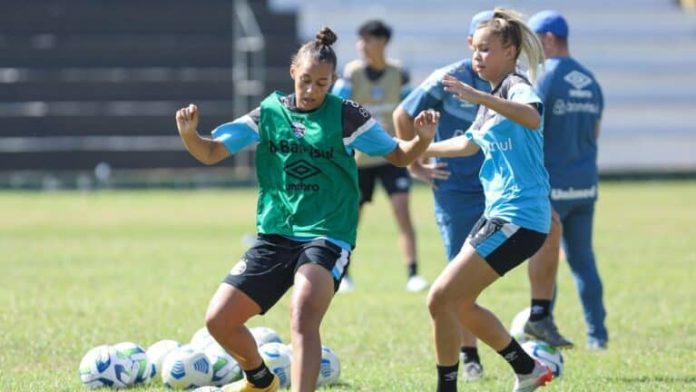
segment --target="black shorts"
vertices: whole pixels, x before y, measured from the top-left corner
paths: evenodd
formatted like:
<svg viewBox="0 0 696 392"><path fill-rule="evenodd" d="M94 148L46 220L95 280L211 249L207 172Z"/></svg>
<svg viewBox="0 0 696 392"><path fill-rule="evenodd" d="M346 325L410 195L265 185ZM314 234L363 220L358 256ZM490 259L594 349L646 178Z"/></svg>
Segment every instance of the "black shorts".
<svg viewBox="0 0 696 392"><path fill-rule="evenodd" d="M409 191L412 181L407 169L387 163L377 166L362 168L358 168L358 175L360 194L360 204L371 201L374 191L375 184L378 177L389 196L395 193L404 193Z"/></svg>
<svg viewBox="0 0 696 392"><path fill-rule="evenodd" d="M479 255L501 276L523 262L537 252L545 241L547 234L524 228L495 217L488 220L482 216L471 230L467 240Z"/></svg>
<svg viewBox="0 0 696 392"><path fill-rule="evenodd" d="M317 264L327 269L331 274L334 281L334 290L337 290L350 261L350 252L324 239L318 239L308 242L298 242L279 235L259 235L255 242L235 265L223 281L241 290L257 303L262 309L261 314L266 313L285 293L293 285L295 272L301 266L308 263Z"/></svg>

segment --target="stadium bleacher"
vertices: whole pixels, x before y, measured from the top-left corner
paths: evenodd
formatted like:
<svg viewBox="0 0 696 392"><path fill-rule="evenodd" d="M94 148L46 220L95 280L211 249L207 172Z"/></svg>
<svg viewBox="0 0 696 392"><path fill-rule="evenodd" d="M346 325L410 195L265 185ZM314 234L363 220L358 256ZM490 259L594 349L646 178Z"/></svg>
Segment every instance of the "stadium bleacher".
<svg viewBox="0 0 696 392"><path fill-rule="evenodd" d="M91 173L98 163L106 163L117 172L143 168L184 170L201 167L184 150L177 136L173 116L174 110L192 101L198 104L202 113L201 131L233 118L233 2L228 0L158 0L142 1L46 0L0 0L3 11L0 15L0 186L22 186L31 173ZM564 2L533 0L502 3L530 14L540 9L555 8L564 13L571 24L571 52L596 73L605 91L606 105L600 149L601 173L627 173L696 172L696 129L690 115L696 101L696 14L686 12L671 0L635 0ZM426 5L420 0L324 0L320 8L312 0L248 0L266 40L264 93L292 88L287 73L288 61L300 42L312 37L321 26L330 25L340 36L336 46L341 64L357 56L354 46L356 26L368 18L381 17L396 28L389 55L402 61L411 72L413 84L421 82L434 68L470 55L464 41L470 15L491 6L490 1L431 0ZM228 159L222 168L246 166L250 163Z"/></svg>
<svg viewBox="0 0 696 392"><path fill-rule="evenodd" d="M146 168L188 168L201 166L184 150L178 137L173 116L178 108L190 102L198 103L202 114L200 129L204 131L233 118L233 2L225 0L209 0L202 2L188 0L112 1L75 0L0 0L3 11L0 15L0 176L16 176L29 171L52 173L90 171L102 161L115 170ZM288 89L291 84L287 74L288 60L297 48L296 19L292 13L270 11L265 1L249 1L261 30L273 48L265 52L267 93L274 89ZM232 166L235 162L231 158L225 165Z"/></svg>

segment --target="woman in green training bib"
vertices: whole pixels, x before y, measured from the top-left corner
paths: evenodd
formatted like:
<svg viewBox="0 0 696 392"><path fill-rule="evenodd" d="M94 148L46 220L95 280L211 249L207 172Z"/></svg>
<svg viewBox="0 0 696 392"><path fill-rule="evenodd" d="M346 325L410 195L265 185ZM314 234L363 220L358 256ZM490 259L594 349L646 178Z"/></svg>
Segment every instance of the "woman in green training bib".
<svg viewBox="0 0 696 392"><path fill-rule="evenodd" d="M263 100L258 108L232 122L221 125L212 131L212 138L200 137L197 130L199 113L195 104L181 109L176 114L178 130L187 150L203 164L214 164L248 146L256 145L256 169L258 181L257 239L231 270L210 301L206 317L206 324L210 334L240 363L246 378L225 387L226 391L275 391L279 389L279 379L264 365L253 338L245 324L251 317L267 312L294 284L291 309L291 325L293 360L291 383L293 391L313 391L316 387L321 358L320 324L350 260L350 254L355 245L359 198L355 150L374 156L382 156L394 165L406 166L420 155L431 142L439 116L436 111L424 111L414 119L417 137L408 142L392 138L360 104L328 94L336 76L337 59L332 46L337 36L326 26L311 40L300 48L291 61L290 74L294 82L294 94L273 93Z"/></svg>

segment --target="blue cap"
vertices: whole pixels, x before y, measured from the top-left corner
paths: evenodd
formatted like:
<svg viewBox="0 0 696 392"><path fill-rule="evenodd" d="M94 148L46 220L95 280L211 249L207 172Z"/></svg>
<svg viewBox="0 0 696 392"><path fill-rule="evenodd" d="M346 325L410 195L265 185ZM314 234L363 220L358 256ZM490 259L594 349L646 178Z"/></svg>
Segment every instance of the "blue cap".
<svg viewBox="0 0 696 392"><path fill-rule="evenodd" d="M564 17L559 12L551 10L545 10L535 14L529 19L528 24L533 31L537 33L544 33L549 32L558 37L565 38L568 36L568 25Z"/></svg>
<svg viewBox="0 0 696 392"><path fill-rule="evenodd" d="M473 36L478 26L483 23L487 22L493 19L494 12L491 10L485 10L487 11L482 11L474 15L470 23L468 35Z"/></svg>

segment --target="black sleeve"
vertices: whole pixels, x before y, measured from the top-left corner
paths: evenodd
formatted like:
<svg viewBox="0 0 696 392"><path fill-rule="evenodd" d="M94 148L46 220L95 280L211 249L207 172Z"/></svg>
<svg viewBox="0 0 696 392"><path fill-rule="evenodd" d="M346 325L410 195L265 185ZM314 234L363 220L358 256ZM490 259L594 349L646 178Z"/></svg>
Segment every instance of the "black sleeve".
<svg viewBox="0 0 696 392"><path fill-rule="evenodd" d="M361 127L371 120L372 117L368 110L361 105L354 101L344 99L342 110L342 131L344 138L349 137Z"/></svg>

